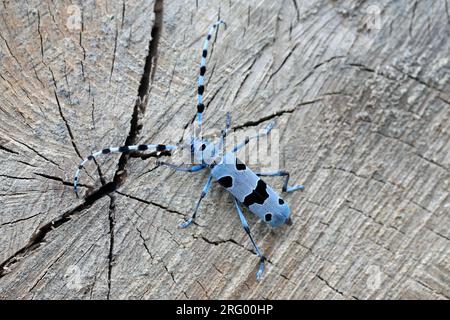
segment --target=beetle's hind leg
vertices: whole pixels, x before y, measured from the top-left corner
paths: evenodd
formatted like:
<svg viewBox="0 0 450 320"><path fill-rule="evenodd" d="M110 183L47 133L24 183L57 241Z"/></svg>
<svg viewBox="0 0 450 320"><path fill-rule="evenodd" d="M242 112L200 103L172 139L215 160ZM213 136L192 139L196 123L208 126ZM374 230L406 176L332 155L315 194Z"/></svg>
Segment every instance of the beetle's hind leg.
<svg viewBox="0 0 450 320"><path fill-rule="evenodd" d="M257 176L284 176L285 178L285 180L282 189L283 192L291 192L299 190L303 190L302 191L306 188L302 185L295 185L291 187L288 187L289 178L290 178L289 172L288 172L284 170L278 170L278 171L263 173L256 173Z"/></svg>
<svg viewBox="0 0 450 320"><path fill-rule="evenodd" d="M249 237L251 241L257 255L259 256L260 260L258 272L257 271L256 277L258 281L260 280L265 268L265 262L266 258L264 256L260 251L252 236L250 232L250 229L244 215L238 202L236 198L233 197L234 202L240 219L243 227L245 231Z"/></svg>

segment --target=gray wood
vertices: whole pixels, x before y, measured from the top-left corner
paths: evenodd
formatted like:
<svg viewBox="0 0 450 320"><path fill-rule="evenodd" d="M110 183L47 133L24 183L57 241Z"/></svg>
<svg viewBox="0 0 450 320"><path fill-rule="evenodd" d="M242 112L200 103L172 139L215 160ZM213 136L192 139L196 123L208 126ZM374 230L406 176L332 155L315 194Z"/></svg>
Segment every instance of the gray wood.
<svg viewBox="0 0 450 320"><path fill-rule="evenodd" d="M450 233L449 198L450 166L449 1L268 1L99 1L3 1L0 5L0 260L0 298L37 299L141 299L182 298L343 299L448 299L450 295ZM293 225L272 230L252 216L248 217L254 237L270 261L260 284L254 279L258 261L236 215L230 196L215 184L200 208L197 224L181 231L176 225L190 214L206 180L206 173L186 174L155 167L155 158L108 156L89 164L81 176L80 199L75 198L71 186L74 172L82 158L103 147L134 143L175 143L188 136L195 111L196 83L201 47L208 27L219 15L228 23L227 31L221 29L208 61L205 122L209 128L223 129L226 111L231 113L236 136L262 127L274 119L280 138L280 167L291 171L291 183L303 183L307 190L283 196L293 211ZM265 178L277 190L282 190L280 178Z"/></svg>

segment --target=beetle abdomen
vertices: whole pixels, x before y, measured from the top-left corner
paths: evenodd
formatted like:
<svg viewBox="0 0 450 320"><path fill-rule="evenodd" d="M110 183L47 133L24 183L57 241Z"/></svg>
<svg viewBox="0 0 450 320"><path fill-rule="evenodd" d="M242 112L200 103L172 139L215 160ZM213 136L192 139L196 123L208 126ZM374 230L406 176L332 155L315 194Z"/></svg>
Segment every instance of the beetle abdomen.
<svg viewBox="0 0 450 320"><path fill-rule="evenodd" d="M212 168L211 173L216 180L239 201L243 204L253 213L270 225L275 227L284 224L289 219L290 211L286 203L279 197L277 193L231 152L225 155L218 164Z"/></svg>

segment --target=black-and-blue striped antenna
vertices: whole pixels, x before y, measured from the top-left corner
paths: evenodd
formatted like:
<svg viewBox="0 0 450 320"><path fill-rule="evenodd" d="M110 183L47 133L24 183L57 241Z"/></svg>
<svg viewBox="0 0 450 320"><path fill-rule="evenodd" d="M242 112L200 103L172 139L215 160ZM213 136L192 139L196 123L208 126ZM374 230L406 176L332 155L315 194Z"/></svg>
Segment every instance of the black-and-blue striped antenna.
<svg viewBox="0 0 450 320"><path fill-rule="evenodd" d="M204 78L206 71L206 60L208 52L208 46L213 33L217 29L220 24L224 24L226 29L226 24L223 20L219 20L213 24L210 28L203 45L201 62L200 63L200 68L199 75L197 83L198 84L197 95L197 119L200 136L201 139L202 135L202 120L203 113L205 109L205 106L203 102L203 97L205 90L204 82ZM195 131L194 134L195 136Z"/></svg>

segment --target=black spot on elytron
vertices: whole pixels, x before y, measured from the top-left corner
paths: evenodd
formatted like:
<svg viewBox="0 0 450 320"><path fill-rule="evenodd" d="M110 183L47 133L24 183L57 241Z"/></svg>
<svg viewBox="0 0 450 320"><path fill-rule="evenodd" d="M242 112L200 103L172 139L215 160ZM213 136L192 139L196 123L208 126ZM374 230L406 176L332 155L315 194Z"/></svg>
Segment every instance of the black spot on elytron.
<svg viewBox="0 0 450 320"><path fill-rule="evenodd" d="M148 149L148 146L146 145L138 145L138 150L140 151L144 151Z"/></svg>
<svg viewBox="0 0 450 320"><path fill-rule="evenodd" d="M265 200L269 198L269 194L267 192L267 186L265 182L261 179L259 179L256 187L250 194L245 197L243 203L248 207L253 204L257 203L258 204L262 204L266 201Z"/></svg>
<svg viewBox="0 0 450 320"><path fill-rule="evenodd" d="M267 213L265 216L265 220L266 222L270 222L272 219L272 214L271 213Z"/></svg>
<svg viewBox="0 0 450 320"><path fill-rule="evenodd" d="M232 187L233 182L233 178L230 176L226 176L219 178L218 181L220 185L226 188L228 188Z"/></svg>
<svg viewBox="0 0 450 320"><path fill-rule="evenodd" d="M78 179L78 177L76 177L75 176L74 181L77 181Z"/></svg>
<svg viewBox="0 0 450 320"><path fill-rule="evenodd" d="M211 38L211 34L208 34L207 36L207 40L210 40Z"/></svg>
<svg viewBox="0 0 450 320"><path fill-rule="evenodd" d="M197 106L197 112L202 113L204 111L205 107L203 103L199 104Z"/></svg>
<svg viewBox="0 0 450 320"><path fill-rule="evenodd" d="M107 154L111 152L112 151L108 148L102 150L102 154Z"/></svg>
<svg viewBox="0 0 450 320"><path fill-rule="evenodd" d="M158 144L156 148L157 151L162 151L166 150L166 146L161 144Z"/></svg>
<svg viewBox="0 0 450 320"><path fill-rule="evenodd" d="M203 76L204 76L204 75L206 71L206 66L201 66L200 69L200 75Z"/></svg>
<svg viewBox="0 0 450 320"><path fill-rule="evenodd" d="M83 167L82 165L78 165L80 166L77 168L81 170Z"/></svg>
<svg viewBox="0 0 450 320"><path fill-rule="evenodd" d="M204 144L203 143L200 147L200 150L203 151L206 149L206 145Z"/></svg>
<svg viewBox="0 0 450 320"><path fill-rule="evenodd" d="M203 95L204 91L204 85L200 85L198 88L198 93L199 95Z"/></svg>
<svg viewBox="0 0 450 320"><path fill-rule="evenodd" d="M210 169L212 170L217 164L214 160L210 165Z"/></svg>
<svg viewBox="0 0 450 320"><path fill-rule="evenodd" d="M93 154L92 156L91 154L90 157L89 155L87 159L89 160L93 160L94 158Z"/></svg>
<svg viewBox="0 0 450 320"><path fill-rule="evenodd" d="M202 53L202 57L206 58L207 56L207 51L205 48Z"/></svg>
<svg viewBox="0 0 450 320"><path fill-rule="evenodd" d="M284 204L284 200L280 198L279 199L278 201L280 205L283 205Z"/></svg>
<svg viewBox="0 0 450 320"><path fill-rule="evenodd" d="M241 170L246 170L246 165L243 163L237 158L236 159L236 163L235 165L237 170L243 171Z"/></svg>
<svg viewBox="0 0 450 320"><path fill-rule="evenodd" d="M121 146L123 147L119 147L119 152L124 152L124 153L129 151L129 147L127 146Z"/></svg>

